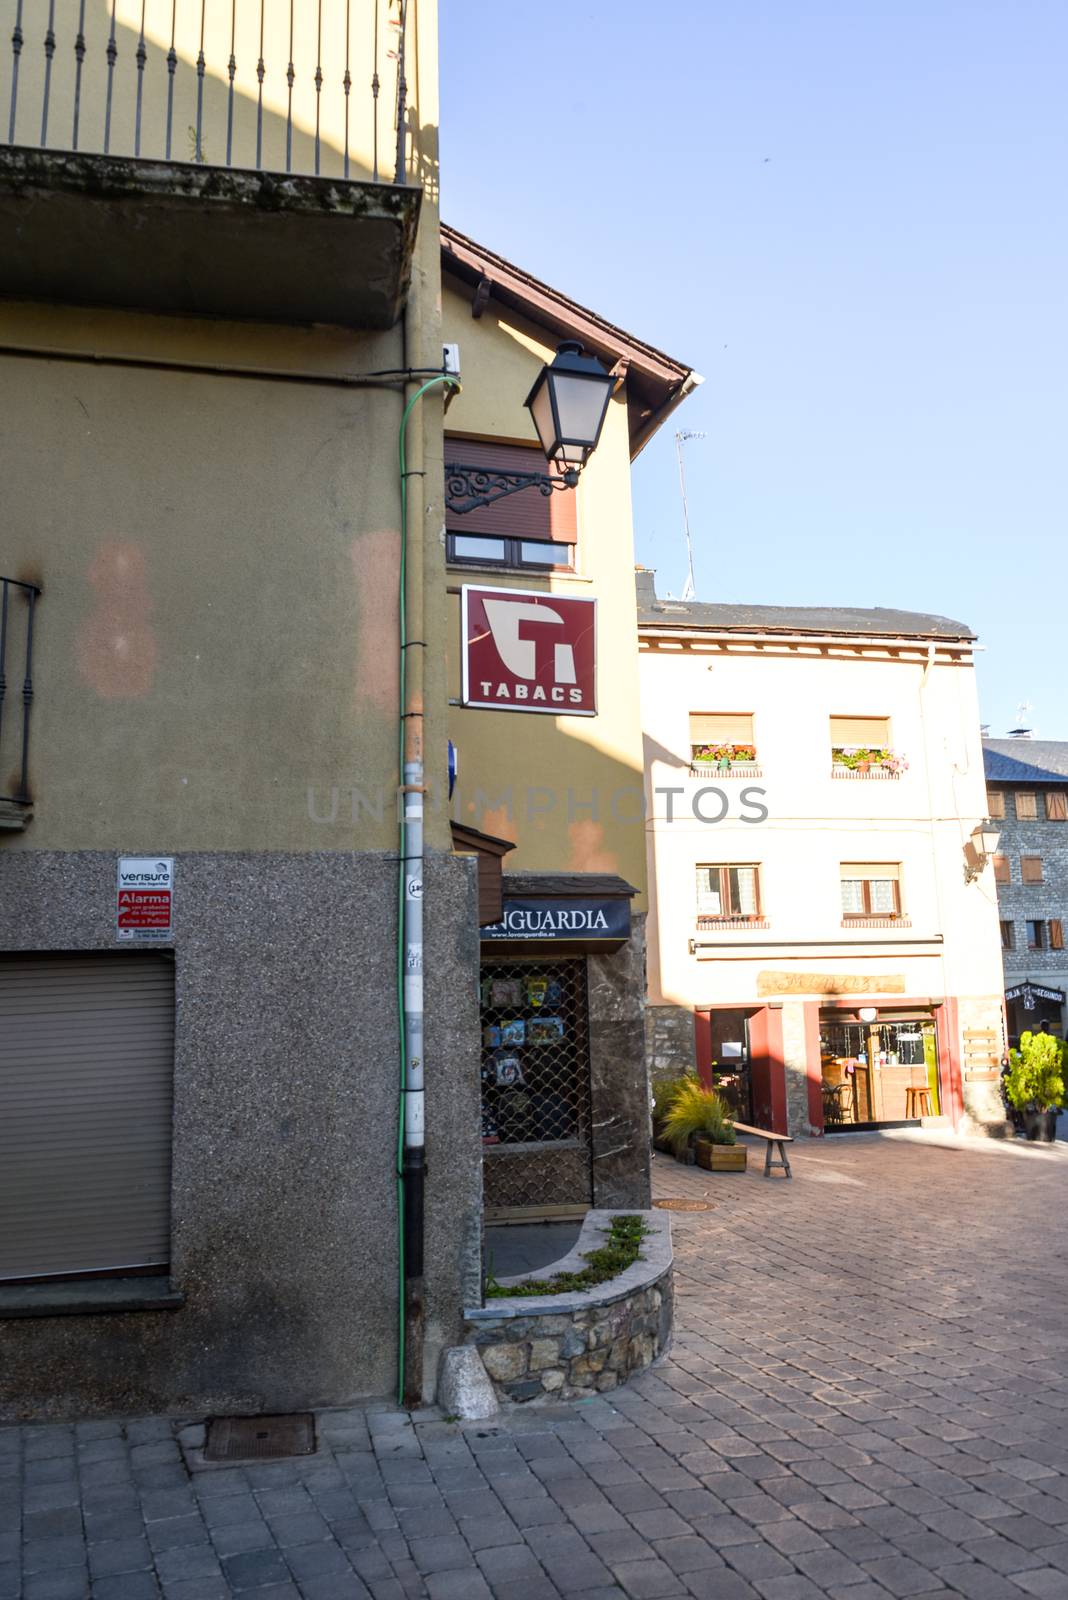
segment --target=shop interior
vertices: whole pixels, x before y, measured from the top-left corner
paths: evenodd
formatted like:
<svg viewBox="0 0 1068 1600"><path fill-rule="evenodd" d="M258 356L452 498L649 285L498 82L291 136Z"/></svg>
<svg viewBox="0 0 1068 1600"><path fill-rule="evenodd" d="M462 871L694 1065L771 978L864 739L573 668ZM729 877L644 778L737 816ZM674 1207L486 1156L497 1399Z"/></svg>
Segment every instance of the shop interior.
<svg viewBox="0 0 1068 1600"><path fill-rule="evenodd" d="M825 1130L831 1132L847 1128L919 1121L923 1117L941 1115L941 1105L936 1023L930 1012L861 1007L856 1011L820 1010L820 1038L822 1093Z"/></svg>

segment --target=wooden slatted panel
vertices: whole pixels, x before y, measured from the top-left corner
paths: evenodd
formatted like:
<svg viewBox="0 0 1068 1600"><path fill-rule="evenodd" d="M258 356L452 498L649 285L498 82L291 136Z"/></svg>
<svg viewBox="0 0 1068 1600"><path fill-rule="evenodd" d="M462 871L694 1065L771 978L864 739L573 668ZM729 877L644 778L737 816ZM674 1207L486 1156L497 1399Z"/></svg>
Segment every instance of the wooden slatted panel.
<svg viewBox="0 0 1068 1600"><path fill-rule="evenodd" d="M0 957L0 1280L60 1276L162 1265L169 1261L172 1082L174 1049L174 964L156 954L124 954Z"/></svg>
<svg viewBox="0 0 1068 1600"><path fill-rule="evenodd" d="M446 510L446 526L449 532L498 536L530 541L549 541L573 544L577 542L577 492L571 489L554 489L548 497L535 488L525 488L488 506L460 514ZM446 461L498 471L549 473L550 467L541 449L447 435L444 452Z"/></svg>

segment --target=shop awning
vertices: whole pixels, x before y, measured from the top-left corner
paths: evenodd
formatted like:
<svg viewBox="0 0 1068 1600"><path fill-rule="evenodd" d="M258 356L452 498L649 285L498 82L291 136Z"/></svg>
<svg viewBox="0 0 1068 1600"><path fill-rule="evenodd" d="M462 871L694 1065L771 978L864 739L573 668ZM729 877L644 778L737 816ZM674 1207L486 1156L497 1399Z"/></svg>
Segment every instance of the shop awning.
<svg viewBox="0 0 1068 1600"><path fill-rule="evenodd" d="M475 829L453 822L451 826L453 853L474 854L477 858L478 898L478 918L480 927L498 923L503 915L502 882L503 874L503 855L516 848L514 842L491 836Z"/></svg>

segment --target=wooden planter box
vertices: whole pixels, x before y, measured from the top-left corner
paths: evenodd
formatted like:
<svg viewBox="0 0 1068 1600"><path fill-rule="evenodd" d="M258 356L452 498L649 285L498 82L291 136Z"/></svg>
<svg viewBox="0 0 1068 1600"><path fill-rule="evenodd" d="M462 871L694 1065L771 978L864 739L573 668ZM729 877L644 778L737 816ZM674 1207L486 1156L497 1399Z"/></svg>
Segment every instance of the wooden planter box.
<svg viewBox="0 0 1068 1600"><path fill-rule="evenodd" d="M709 1171L741 1172L746 1170L747 1160L747 1147L743 1145L728 1145L714 1144L707 1140L696 1140L694 1147L697 1165Z"/></svg>

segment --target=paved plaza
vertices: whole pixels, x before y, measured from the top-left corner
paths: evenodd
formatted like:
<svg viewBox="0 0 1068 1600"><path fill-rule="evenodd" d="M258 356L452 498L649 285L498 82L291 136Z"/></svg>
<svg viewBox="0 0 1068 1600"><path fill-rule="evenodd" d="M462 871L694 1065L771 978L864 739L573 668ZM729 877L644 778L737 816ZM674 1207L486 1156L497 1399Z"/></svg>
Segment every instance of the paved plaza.
<svg viewBox="0 0 1068 1600"><path fill-rule="evenodd" d="M315 1458L235 1468L191 1468L181 1423L159 1419L0 1429L0 1600L207 1600L245 1594L257 1600L658 1600L871 1600L943 1593L975 1600L1068 1600L1068 1264L1064 1240L1068 1146L956 1145L950 1138L863 1136L794 1145L794 1181L701 1172L656 1158L657 1194L711 1203L675 1217L677 1325L671 1356L618 1394L553 1409L522 1408L493 1426L458 1426L429 1411L411 1416L386 1408L322 1414Z"/></svg>

